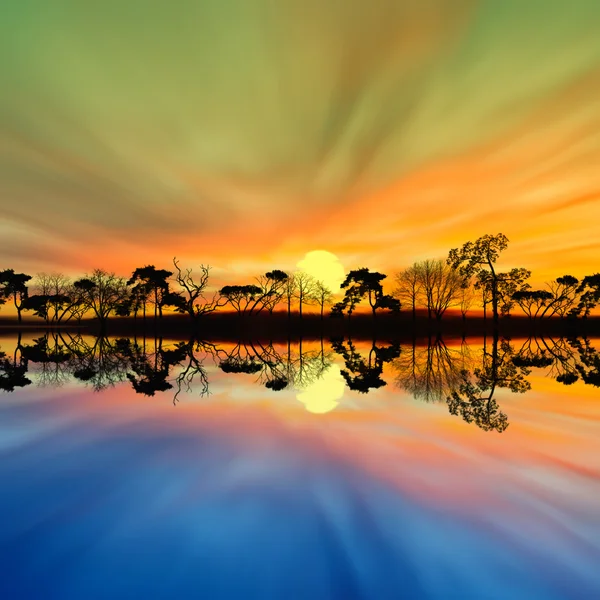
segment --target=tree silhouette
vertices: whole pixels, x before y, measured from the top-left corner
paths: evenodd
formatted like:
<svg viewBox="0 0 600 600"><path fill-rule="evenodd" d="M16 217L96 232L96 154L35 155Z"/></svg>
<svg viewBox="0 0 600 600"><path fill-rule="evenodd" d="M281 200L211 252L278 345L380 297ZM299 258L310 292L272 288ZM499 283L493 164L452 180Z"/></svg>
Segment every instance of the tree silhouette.
<svg viewBox="0 0 600 600"><path fill-rule="evenodd" d="M178 304L174 304L180 312L185 312L193 319L205 314L213 312L221 306L225 305L226 300L221 298L218 293L214 293L211 299L207 300L205 295L208 284L211 267L208 265L201 264L198 278L194 279L191 268L181 269L175 256L172 261L177 272L175 277L177 282L182 290L181 299ZM170 302L175 302L174 296Z"/></svg>
<svg viewBox="0 0 600 600"><path fill-rule="evenodd" d="M331 290L321 281L317 280L315 283L315 287L313 296L316 302L320 308L320 318L323 322L324 312L324 306L330 304L333 294Z"/></svg>
<svg viewBox="0 0 600 600"><path fill-rule="evenodd" d="M513 293L512 298L520 307L530 320L536 319L544 307L546 307L553 298L553 296L551 292L544 290L532 290L526 289Z"/></svg>
<svg viewBox="0 0 600 600"><path fill-rule="evenodd" d="M547 304L540 316L541 318L550 317L556 314L563 317L569 313L576 306L579 296L578 290L579 282L577 278L567 274L554 280L547 284L547 287L552 296L552 300Z"/></svg>
<svg viewBox="0 0 600 600"><path fill-rule="evenodd" d="M470 281L466 281L461 288L459 294L459 307L461 314L463 322L464 324L466 321L467 314L471 308L475 300L475 296L474 292L473 287Z"/></svg>
<svg viewBox="0 0 600 600"><path fill-rule="evenodd" d="M99 269L95 269L92 274L74 282L74 288L79 292L79 300L86 311L91 310L98 319L102 327L104 327L110 315L116 313L120 308L128 296L127 284L123 278L119 277L112 273Z"/></svg>
<svg viewBox="0 0 600 600"><path fill-rule="evenodd" d="M291 273L287 273L287 278L284 283L283 288L283 299L285 299L287 306L288 319L291 319L291 306L296 294L297 288L297 283L296 279L295 274Z"/></svg>
<svg viewBox="0 0 600 600"><path fill-rule="evenodd" d="M461 290L466 286L465 278L454 268L439 259L435 260L427 260L417 263L413 266L420 281L420 290L430 319L433 314L439 322L448 308L459 303Z"/></svg>
<svg viewBox="0 0 600 600"><path fill-rule="evenodd" d="M166 306L168 299L173 300L173 297L169 296L169 284L167 280L174 273L164 269L158 269L153 265L148 265L135 269L126 285L132 286L139 282L143 284L150 292L150 296L154 305L154 319L162 318L163 307Z"/></svg>
<svg viewBox="0 0 600 600"><path fill-rule="evenodd" d="M289 277L287 273L279 269L275 269L264 274L256 278L260 292L257 296L252 305L249 312L251 314L260 312L266 308L271 314L276 305L284 298L286 283Z"/></svg>
<svg viewBox="0 0 600 600"><path fill-rule="evenodd" d="M396 287L392 295L402 303L408 304L411 308L413 322L416 321L416 309L419 303L421 295L423 282L418 268L415 264L395 274L395 279Z"/></svg>
<svg viewBox="0 0 600 600"><path fill-rule="evenodd" d="M362 268L349 272L340 287L345 290L344 299L334 306L334 311L342 313L346 310L350 316L357 305L365 298L366 298L371 308L373 317L375 318L377 309L387 309L395 312L399 312L401 304L399 300L389 295L384 295L381 281L387 277L386 275L378 272L372 272L367 268Z"/></svg>
<svg viewBox="0 0 600 600"><path fill-rule="evenodd" d="M588 317L591 311L597 306L600 301L600 273L598 273L593 275L587 276L581 281L577 289L577 293L579 294L579 301L577 306L572 311L575 315L580 315L584 317Z"/></svg>
<svg viewBox="0 0 600 600"><path fill-rule="evenodd" d="M24 273L15 273L13 269L8 269L0 272L0 283L4 297L8 299L12 298L15 307L17 311L18 319L19 325L22 320L22 311L26 300L28 296L27 282L31 280L31 276Z"/></svg>
<svg viewBox="0 0 600 600"><path fill-rule="evenodd" d="M47 298L46 303L47 307L45 319L53 322L57 322L69 303L70 298L69 294L71 287L71 282L68 276L61 273L46 273L42 272L36 274L34 281L35 294Z"/></svg>
<svg viewBox="0 0 600 600"><path fill-rule="evenodd" d="M294 274L295 284L295 297L298 301L300 318L302 318L303 310L303 305L305 304L309 305L315 301L315 296L317 292L317 287L315 279L307 273L302 271L300 271Z"/></svg>
<svg viewBox="0 0 600 600"><path fill-rule="evenodd" d="M256 285L251 284L249 285L229 285L222 287L219 291L220 296L236 310L240 316L246 313L248 309L262 293L262 290Z"/></svg>
<svg viewBox="0 0 600 600"><path fill-rule="evenodd" d="M466 242L462 247L450 250L447 262L452 268L457 269L465 279L470 279L474 276L479 276L478 281L488 287L491 298L494 324L498 326L500 296L498 275L494 266L501 252L507 248L509 240L504 234L500 233L496 235L487 234L479 238L474 242Z"/></svg>

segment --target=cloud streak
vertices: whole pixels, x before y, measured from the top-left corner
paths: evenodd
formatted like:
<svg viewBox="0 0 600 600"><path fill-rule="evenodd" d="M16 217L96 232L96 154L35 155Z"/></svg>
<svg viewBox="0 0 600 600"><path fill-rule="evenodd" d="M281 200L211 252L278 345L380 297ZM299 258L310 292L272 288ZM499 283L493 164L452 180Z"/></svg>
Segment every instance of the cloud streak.
<svg viewBox="0 0 600 600"><path fill-rule="evenodd" d="M378 0L365 4L292 0L275 4L264 0L199 3L181 0L159 5L111 0L89 8L68 1L8 0L0 10L0 198L3 258L18 268L29 268L51 255L66 270L103 263L128 270L136 260L165 263L174 254L195 261L211 261L228 269L241 254L257 264L276 261L292 265L306 252L321 247L341 254L343 259L396 267L428 253L434 255L475 235L503 227L524 253L513 258L548 274L557 265L525 251L529 240L548 245L561 230L561 248L600 234L598 227L600 143L597 97L600 92L600 5L592 0L561 1L479 0ZM592 269L590 257L566 253L575 270Z"/></svg>

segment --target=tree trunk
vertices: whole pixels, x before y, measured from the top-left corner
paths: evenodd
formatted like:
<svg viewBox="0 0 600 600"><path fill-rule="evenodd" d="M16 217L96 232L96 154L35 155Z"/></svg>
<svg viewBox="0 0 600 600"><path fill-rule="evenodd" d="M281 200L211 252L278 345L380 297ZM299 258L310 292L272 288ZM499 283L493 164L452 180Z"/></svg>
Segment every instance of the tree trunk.
<svg viewBox="0 0 600 600"><path fill-rule="evenodd" d="M498 280L494 279L492 289L492 304L493 316L494 326L497 327L499 319L498 310L498 296L497 281Z"/></svg>

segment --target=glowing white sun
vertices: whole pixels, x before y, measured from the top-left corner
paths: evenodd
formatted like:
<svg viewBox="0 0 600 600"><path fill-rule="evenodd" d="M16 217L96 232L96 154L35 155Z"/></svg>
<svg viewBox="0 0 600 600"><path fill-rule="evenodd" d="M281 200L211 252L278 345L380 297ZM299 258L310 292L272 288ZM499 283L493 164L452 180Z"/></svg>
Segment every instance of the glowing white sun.
<svg viewBox="0 0 600 600"><path fill-rule="evenodd" d="M322 281L332 292L336 293L340 291L340 285L345 278L345 271L343 266L336 255L330 252L322 250L315 250L307 253L304 258L297 263L298 268L317 279Z"/></svg>

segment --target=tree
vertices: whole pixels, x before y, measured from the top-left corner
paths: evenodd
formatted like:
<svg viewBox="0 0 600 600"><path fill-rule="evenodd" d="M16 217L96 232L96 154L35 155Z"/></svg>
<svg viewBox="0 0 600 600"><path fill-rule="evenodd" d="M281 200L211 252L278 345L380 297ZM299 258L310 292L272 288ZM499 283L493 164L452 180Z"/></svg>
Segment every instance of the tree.
<svg viewBox="0 0 600 600"><path fill-rule="evenodd" d="M315 301L315 295L317 291L316 282L312 276L305 272L300 271L294 274L295 282L295 297L298 301L299 307L299 316L302 318L304 304L310 304Z"/></svg>
<svg viewBox="0 0 600 600"><path fill-rule="evenodd" d="M458 301L459 301L459 307L462 317L463 322L467 321L466 320L466 316L468 312L471 308L475 299L473 287L468 280L460 289Z"/></svg>
<svg viewBox="0 0 600 600"><path fill-rule="evenodd" d="M513 268L508 272L502 273L498 273L498 282L497 291L499 299L500 311L501 315L509 315L515 303L513 299L514 294L521 291L526 291L530 289L530 285L526 283L527 279L532 275L530 270L522 268Z"/></svg>
<svg viewBox="0 0 600 600"><path fill-rule="evenodd" d="M349 272L340 287L346 290L343 300L334 306L334 312L338 312L342 313L345 309L350 316L357 305L366 297L372 312L375 319L377 309L387 309L396 312L400 310L401 305L399 300L383 293L383 289L381 281L387 277L386 275L378 272L372 272L367 268L362 268Z"/></svg>
<svg viewBox="0 0 600 600"><path fill-rule="evenodd" d="M412 320L416 321L416 308L420 299L422 291L422 281L416 264L398 272L395 276L396 287L392 295L403 303L411 307L412 311Z"/></svg>
<svg viewBox="0 0 600 600"><path fill-rule="evenodd" d="M47 323L49 319L50 303L50 296L42 295L33 295L27 297L24 301L22 307L23 310L32 311L34 315L44 319Z"/></svg>
<svg viewBox="0 0 600 600"><path fill-rule="evenodd" d="M112 273L99 269L95 269L91 275L86 275L85 277L74 282L74 287L79 293L80 301L86 311L91 310L99 320L102 327L104 327L110 315L119 309L127 298L128 294L127 284L123 278L119 277Z"/></svg>
<svg viewBox="0 0 600 600"><path fill-rule="evenodd" d="M320 317L321 321L323 320L324 310L325 305L330 304L333 294L331 290L321 281L318 279L315 283L314 297L316 301L320 308Z"/></svg>
<svg viewBox="0 0 600 600"><path fill-rule="evenodd" d="M17 311L19 325L22 320L22 311L26 300L28 296L27 282L31 280L32 276L22 273L15 273L13 269L8 269L0 272L0 283L4 297L8 299L12 298L15 307Z"/></svg>
<svg viewBox="0 0 600 600"><path fill-rule="evenodd" d="M520 307L530 320L536 319L540 313L540 312L553 298L552 293L546 290L531 290L528 289L515 292L512 296L512 298Z"/></svg>
<svg viewBox="0 0 600 600"><path fill-rule="evenodd" d="M42 296L47 298L47 306L46 317L43 317L48 321L58 321L60 316L69 302L69 292L71 283L70 278L63 274L58 272L50 273L41 272L43 273L37 273L33 282L36 295ZM36 302L41 303L41 299Z"/></svg>
<svg viewBox="0 0 600 600"><path fill-rule="evenodd" d="M458 270L450 266L441 259L427 260L415 264L414 268L420 281L420 285L425 301L429 317L435 315L438 322L449 307L459 303L461 290L465 285L465 280Z"/></svg>
<svg viewBox="0 0 600 600"><path fill-rule="evenodd" d="M246 313L249 306L255 302L256 298L262 294L261 288L256 285L229 285L222 287L219 291L220 296L225 299L225 303L229 303L237 311L240 316Z"/></svg>
<svg viewBox="0 0 600 600"><path fill-rule="evenodd" d="M165 300L169 293L169 284L167 280L173 274L170 270L158 269L153 265L148 265L143 267L135 269L126 285L133 285L139 282L143 284L150 292L154 306L154 319L162 318L162 309L166 305Z"/></svg>
<svg viewBox="0 0 600 600"><path fill-rule="evenodd" d="M284 295L285 291L285 287L288 277L287 273L279 269L275 269L264 274L255 279L261 292L256 298L249 311L251 315L256 310L257 314L266 308L271 314L275 306L280 302Z"/></svg>
<svg viewBox="0 0 600 600"><path fill-rule="evenodd" d="M450 250L447 263L461 274L466 280L483 273L487 273L493 313L494 324L497 326L499 319L499 309L500 297L498 289L498 275L494 266L501 252L507 248L509 240L504 234L500 233L496 235L485 235L479 238L474 242L467 242L460 248Z"/></svg>
<svg viewBox="0 0 600 600"><path fill-rule="evenodd" d="M563 318L566 315L576 306L579 296L578 290L579 284L579 280L575 277L567 274L550 282L546 285L553 298L546 306L540 317L543 318L546 316L551 317L556 314Z"/></svg>
<svg viewBox="0 0 600 600"><path fill-rule="evenodd" d="M291 317L291 306L292 302L295 297L297 289L297 283L295 275L292 273L287 273L287 278L284 283L282 293L283 291L283 298L286 300L287 304L288 319L292 318Z"/></svg>
<svg viewBox="0 0 600 600"><path fill-rule="evenodd" d="M571 310L572 314L585 317L589 316L591 310L597 306L600 301L600 273L598 273L593 275L587 276L582 280L577 289L577 293L579 294L579 300L578 305Z"/></svg>
<svg viewBox="0 0 600 600"><path fill-rule="evenodd" d="M531 287L525 281L532 275L529 270L522 268L515 268L507 272L500 272L496 273L496 291L497 305L502 315L508 316L514 305L513 295L519 291L525 291ZM484 310L484 320L486 316L487 305L493 302L493 280L491 274L487 271L483 270L478 273L476 279L475 288L481 290L482 296L482 302Z"/></svg>
<svg viewBox="0 0 600 600"><path fill-rule="evenodd" d="M181 301L178 309L182 312L187 312L191 318L196 318L204 314L210 313L225 305L227 301L221 298L218 293L214 293L209 301L206 299L205 294L209 279L211 266L202 264L200 266L200 273L197 279L193 278L191 269L187 268L185 270L181 269L175 256L173 262L177 272L175 278L177 283L182 289ZM173 296L171 302L175 301Z"/></svg>

